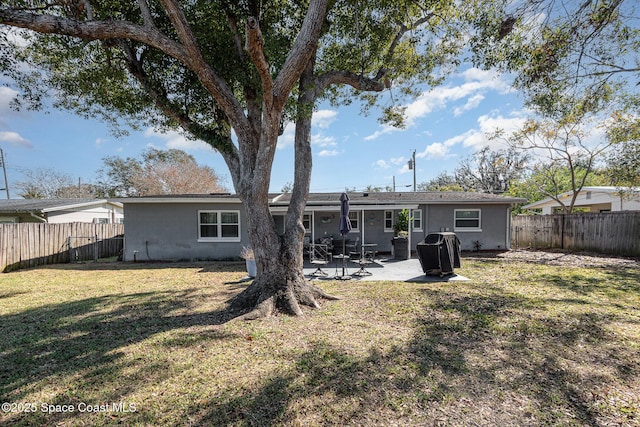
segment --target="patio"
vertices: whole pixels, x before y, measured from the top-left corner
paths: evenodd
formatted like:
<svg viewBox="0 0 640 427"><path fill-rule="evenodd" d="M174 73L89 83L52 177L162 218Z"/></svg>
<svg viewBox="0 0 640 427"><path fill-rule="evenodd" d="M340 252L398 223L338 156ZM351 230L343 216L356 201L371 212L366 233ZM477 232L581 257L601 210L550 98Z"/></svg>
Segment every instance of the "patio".
<svg viewBox="0 0 640 427"><path fill-rule="evenodd" d="M429 275L425 275L421 267L419 259L415 257L407 260L396 260L392 258L381 257L374 262L365 266L365 268L371 275L356 276L352 275L360 269L359 265L351 261L347 262L345 274L351 276L351 280L366 281L391 281L414 282L441 282L468 281L472 280L458 274L441 277ZM312 279L323 280L334 280L336 275L342 275L342 267L341 260L332 260L334 261L321 269L329 275L315 277L310 275L315 271L316 267L305 261L304 275Z"/></svg>

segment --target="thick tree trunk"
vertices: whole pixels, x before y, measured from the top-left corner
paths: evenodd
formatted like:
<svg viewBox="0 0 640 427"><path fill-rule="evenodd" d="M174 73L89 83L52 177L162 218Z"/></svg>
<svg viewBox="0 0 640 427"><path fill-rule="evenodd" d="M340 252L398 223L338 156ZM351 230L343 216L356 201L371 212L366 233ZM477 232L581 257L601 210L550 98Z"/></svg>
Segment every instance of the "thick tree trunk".
<svg viewBox="0 0 640 427"><path fill-rule="evenodd" d="M312 166L311 141L311 107L315 98L313 80L314 61L311 60L303 72L300 81L300 94L298 98L299 115L296 120L295 151L295 176L294 185L286 218L284 235L278 235L269 208L266 187L259 185L260 181L253 181L251 194L243 195L244 205L247 212L249 226L248 233L255 254L258 271L256 279L248 288L231 301L230 308L238 313L240 319L252 319L271 315L276 311L297 315L303 315L302 306L319 308L319 299L337 299L307 281L303 273L303 239L305 232L302 220L309 190Z"/></svg>
<svg viewBox="0 0 640 427"><path fill-rule="evenodd" d="M249 227L248 233L253 247L258 273L256 277L250 286L230 301L229 309L237 319L248 320L270 316L276 312L280 312L299 316L303 314L302 306L319 308L319 299L337 299L313 285L303 276L303 265L302 240L299 236L286 233L283 237L277 234L273 220L269 211L262 203L244 203L247 212Z"/></svg>

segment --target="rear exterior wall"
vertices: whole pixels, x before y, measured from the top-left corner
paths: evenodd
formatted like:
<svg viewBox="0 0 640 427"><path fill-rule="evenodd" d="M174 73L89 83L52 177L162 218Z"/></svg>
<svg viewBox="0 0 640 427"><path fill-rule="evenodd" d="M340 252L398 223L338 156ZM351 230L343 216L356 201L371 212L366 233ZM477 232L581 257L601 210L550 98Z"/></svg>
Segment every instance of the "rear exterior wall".
<svg viewBox="0 0 640 427"><path fill-rule="evenodd" d="M246 216L240 204L190 203L125 203L125 244L124 261L203 260L221 260L239 257L243 244L247 246L246 223ZM199 237L199 216L198 211L240 211L240 241L234 242L220 242L202 241Z"/></svg>

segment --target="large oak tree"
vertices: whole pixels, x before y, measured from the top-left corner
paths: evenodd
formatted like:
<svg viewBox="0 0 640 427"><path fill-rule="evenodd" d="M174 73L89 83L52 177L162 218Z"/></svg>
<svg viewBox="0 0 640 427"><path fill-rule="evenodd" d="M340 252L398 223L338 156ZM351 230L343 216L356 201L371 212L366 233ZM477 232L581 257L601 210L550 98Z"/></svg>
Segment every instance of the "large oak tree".
<svg viewBox="0 0 640 427"><path fill-rule="evenodd" d="M377 103L374 95L392 87L394 91L384 109L383 118L401 125L400 99L417 94L428 84L436 84L457 65L457 55L469 37L463 26L477 2L373 0L244 1L112 0L10 0L0 5L0 27L29 30L0 39L1 67L21 85L24 100L37 107L45 95L54 95L56 106L112 122L117 129L119 122L163 128L180 127L188 136L206 141L223 156L248 218L248 234L258 265L257 279L231 303L246 318L267 315L279 309L299 316L303 306L317 307L319 299L331 297L305 280L302 270L303 213L309 190L311 171L311 116L318 100L327 98L336 103L349 102L357 95L364 101L365 109ZM295 174L283 236L277 232L269 210L268 190L278 136L288 121L295 121ZM15 67L20 60L34 68ZM433 72L440 65L445 65L441 72Z"/></svg>

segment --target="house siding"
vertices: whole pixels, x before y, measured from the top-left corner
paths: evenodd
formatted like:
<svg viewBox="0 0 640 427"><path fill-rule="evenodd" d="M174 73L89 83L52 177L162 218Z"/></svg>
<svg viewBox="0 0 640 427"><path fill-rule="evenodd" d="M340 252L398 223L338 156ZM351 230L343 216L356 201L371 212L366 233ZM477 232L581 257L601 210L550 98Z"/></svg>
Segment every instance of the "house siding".
<svg viewBox="0 0 640 427"><path fill-rule="evenodd" d="M164 197L124 201L126 219L124 260L128 261L167 260L211 260L235 258L239 256L243 245L248 245L247 218L241 203L236 197L229 195L218 198L212 195L200 197L181 197L174 200ZM429 195L407 193L396 195L396 202L387 194L366 197L355 194L349 211L358 213L358 229L350 232L346 237L353 243L357 238L362 243L375 243L377 252L392 253L393 230L385 230L385 211L393 211L394 219L403 208L422 212L422 230L412 231L410 238L411 248L414 252L417 244L429 233L443 231L454 231L459 236L462 250L474 250L478 241L482 250L509 250L509 211L512 200L497 199L485 201L481 199L495 196L459 194L451 195L462 200L447 202L446 195L441 195L434 201L418 199ZM312 202L307 204L306 214L311 216L311 226L307 232L308 240L317 241L321 238L330 236L337 240L342 238L338 230L340 214L338 198L331 195L317 194ZM199 241L198 212L204 210L227 211L240 211L240 241L227 242L211 241ZM455 209L478 209L481 213L479 230L455 230ZM279 231L283 231L286 200L271 204L275 224ZM481 198L477 201L469 200L471 196Z"/></svg>
<svg viewBox="0 0 640 427"><path fill-rule="evenodd" d="M460 241L462 250L474 250L474 242L479 241L482 250L502 250L509 249L508 222L509 205L483 205L453 204L451 205L430 205L426 206L427 213L425 217L426 234L443 231L450 231L455 232ZM461 231L455 229L454 218L456 209L480 209L481 213L481 231Z"/></svg>
<svg viewBox="0 0 640 427"><path fill-rule="evenodd" d="M194 203L129 203L125 204L125 240L124 261L196 260L216 260L234 258L238 257L244 244L248 241L246 233L246 217L240 204ZM240 232L241 242L199 242L198 212L203 210L240 211Z"/></svg>
<svg viewBox="0 0 640 427"><path fill-rule="evenodd" d="M122 210L106 204L103 205L89 208L76 208L60 211L54 211L47 213L47 223L63 223L80 222L95 223L104 220L108 223L121 223L123 218ZM36 220L31 217L32 222Z"/></svg>

